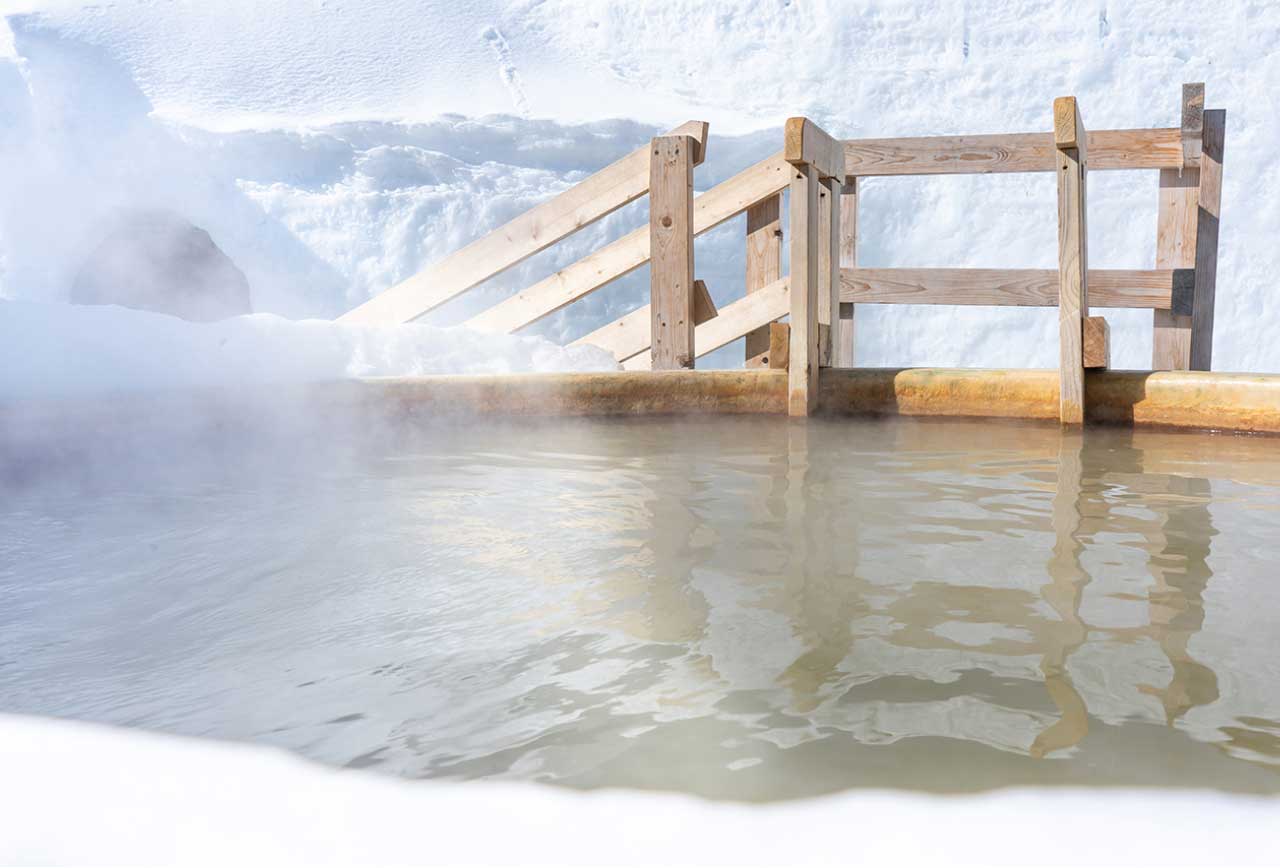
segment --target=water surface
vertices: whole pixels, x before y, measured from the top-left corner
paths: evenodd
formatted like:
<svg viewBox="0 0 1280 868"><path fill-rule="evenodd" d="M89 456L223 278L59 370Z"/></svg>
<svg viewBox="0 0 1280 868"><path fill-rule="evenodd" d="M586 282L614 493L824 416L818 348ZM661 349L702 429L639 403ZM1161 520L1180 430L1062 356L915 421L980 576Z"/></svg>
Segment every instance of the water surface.
<svg viewBox="0 0 1280 868"><path fill-rule="evenodd" d="M259 442L68 459L64 468L0 475L24 481L0 492L0 711L63 716L168 732L280 745L322 762L412 777L532 779L575 787L623 786L684 791L717 798L769 801L871 786L962 792L1012 784L1206 786L1241 792L1280 793L1280 440L1250 437L965 423L737 420L552 423L453 427L353 444Z"/></svg>

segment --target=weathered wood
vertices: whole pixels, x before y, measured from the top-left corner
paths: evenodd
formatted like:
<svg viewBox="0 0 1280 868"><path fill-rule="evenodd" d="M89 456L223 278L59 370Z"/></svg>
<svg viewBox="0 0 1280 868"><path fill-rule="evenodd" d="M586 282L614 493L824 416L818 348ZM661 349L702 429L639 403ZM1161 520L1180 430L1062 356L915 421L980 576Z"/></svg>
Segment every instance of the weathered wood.
<svg viewBox="0 0 1280 868"><path fill-rule="evenodd" d="M848 176L861 176L998 173L1009 172L1056 172L1055 143L1053 133L1016 133L1006 134L847 140L844 144L845 171ZM1183 165L1181 129L1107 130L1088 133L1089 170L1149 169L1178 168Z"/></svg>
<svg viewBox="0 0 1280 868"><path fill-rule="evenodd" d="M1205 84L1201 83L1184 83L1182 86L1181 139L1185 167L1199 168L1204 124L1204 108Z"/></svg>
<svg viewBox="0 0 1280 868"><path fill-rule="evenodd" d="M844 143L832 137L811 120L803 117L795 117L787 119L784 130L784 158L794 166L809 165L815 167L820 179L836 178L843 182L845 174L845 152Z"/></svg>
<svg viewBox="0 0 1280 868"><path fill-rule="evenodd" d="M1160 171L1156 245L1156 267L1176 269L1194 268L1198 217L1199 169L1166 169ZM1187 370L1190 366L1192 315L1157 309L1153 315L1153 370Z"/></svg>
<svg viewBox="0 0 1280 868"><path fill-rule="evenodd" d="M793 166L788 205L790 228L790 324L791 328L788 401L788 411L791 416L808 416L816 403L819 368L818 321L818 277L820 240L818 222L819 198L819 172L810 165Z"/></svg>
<svg viewBox="0 0 1280 868"><path fill-rule="evenodd" d="M466 321L466 327L491 333L511 333L542 318L643 265L649 260L649 231L644 226L603 247L573 264ZM694 198L694 234L698 235L722 223L751 206L787 188L791 167L778 152Z"/></svg>
<svg viewBox="0 0 1280 868"><path fill-rule="evenodd" d="M652 366L656 371L694 367L694 286L693 177L693 144L690 136L655 137L651 144L650 205L650 260L651 350Z"/></svg>
<svg viewBox="0 0 1280 868"><path fill-rule="evenodd" d="M694 284L694 318L695 326L711 319L718 315L718 311L714 301L704 281L695 279Z"/></svg>
<svg viewBox="0 0 1280 868"><path fill-rule="evenodd" d="M1190 369L1208 372L1212 367L1212 356L1220 212L1225 131L1225 110L1211 110L1204 113L1202 148L1200 159L1195 260L1193 309L1191 335Z"/></svg>
<svg viewBox="0 0 1280 868"><path fill-rule="evenodd" d="M1010 306L1058 306L1059 271L1050 269L909 268L843 268L841 272L841 300L846 303L869 304L932 304ZM1143 270L1088 269L1089 303L1091 307L1173 309L1191 312L1191 292L1177 292L1179 279L1190 271L1167 269Z"/></svg>
<svg viewBox="0 0 1280 868"><path fill-rule="evenodd" d="M699 356L707 354L736 340L751 330L770 323L786 315L789 309L789 278L782 278L770 286L735 301L721 308L717 316L698 326L695 333L694 345ZM651 366L651 355L641 352L621 362L625 370L649 370Z"/></svg>
<svg viewBox="0 0 1280 868"><path fill-rule="evenodd" d="M770 347L768 352L767 365L770 369L781 370L787 370L789 362L790 326L786 323L774 322L769 325L770 339Z"/></svg>
<svg viewBox="0 0 1280 868"><path fill-rule="evenodd" d="M646 194L649 183L649 147L642 147L555 197L441 259L341 316L341 321L386 323L409 321L432 310L487 279L519 263L584 226L594 222ZM708 127L705 122L691 121L673 130L670 135L692 135L699 143L696 163L700 162Z"/></svg>
<svg viewBox="0 0 1280 868"><path fill-rule="evenodd" d="M1083 366L1087 369L1106 369L1110 365L1109 342L1109 324L1103 316L1090 316L1085 318L1083 325Z"/></svg>
<svg viewBox="0 0 1280 868"><path fill-rule="evenodd" d="M1087 138L1075 97L1061 97L1054 101L1054 135L1059 164L1058 183L1059 315L1060 348L1059 361L1059 419L1063 425L1083 425L1085 398L1082 319L1088 316L1086 186Z"/></svg>
<svg viewBox="0 0 1280 868"><path fill-rule="evenodd" d="M858 178L852 177L842 186L840 200L840 221L839 266L841 270L840 292L843 293L843 271L857 268L858 204ZM840 367L850 367L854 364L855 308L853 302L841 301L838 307L838 328L835 337L835 354L834 365Z"/></svg>
<svg viewBox="0 0 1280 868"><path fill-rule="evenodd" d="M746 292L749 294L771 284L781 276L781 257L782 235L780 216L781 194L775 194L748 208L746 227ZM766 325L746 335L745 348L746 365L755 366L762 364L761 360L768 356L770 348L770 330Z"/></svg>
<svg viewBox="0 0 1280 868"><path fill-rule="evenodd" d="M819 218L818 222L819 244L818 295L819 349L820 367L832 366L836 357L835 339L838 332L840 300L840 255L841 181L835 178L821 180L819 187Z"/></svg>

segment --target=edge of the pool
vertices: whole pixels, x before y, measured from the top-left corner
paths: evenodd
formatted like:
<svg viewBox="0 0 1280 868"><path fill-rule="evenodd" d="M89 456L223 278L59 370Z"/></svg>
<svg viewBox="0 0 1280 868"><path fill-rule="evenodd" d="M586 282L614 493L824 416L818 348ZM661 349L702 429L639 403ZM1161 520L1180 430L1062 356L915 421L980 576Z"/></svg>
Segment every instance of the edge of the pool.
<svg viewBox="0 0 1280 868"><path fill-rule="evenodd" d="M34 399L0 404L0 431L68 420L170 418L212 407L238 410L250 419L256 409L295 403L352 418L374 416L412 422L447 416L530 417L645 416L728 414L783 415L788 404L785 370L743 369L646 372L539 373L361 378L306 384L265 384L236 389L179 389L157 392ZM1058 373L1052 369L834 368L821 371L817 413L826 416L876 416L976 418L1055 422L1058 417ZM1090 370L1086 379L1086 419L1089 423L1280 434L1280 374Z"/></svg>

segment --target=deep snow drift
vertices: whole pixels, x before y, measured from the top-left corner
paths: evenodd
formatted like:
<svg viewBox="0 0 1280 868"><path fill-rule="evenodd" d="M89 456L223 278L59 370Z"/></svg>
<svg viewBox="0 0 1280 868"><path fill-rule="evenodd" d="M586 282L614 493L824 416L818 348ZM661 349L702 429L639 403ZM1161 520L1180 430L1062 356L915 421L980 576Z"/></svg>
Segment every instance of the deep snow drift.
<svg viewBox="0 0 1280 868"><path fill-rule="evenodd" d="M1050 6L982 0L811 3L673 0L657 3L491 0L461 6L415 0L300 5L280 0L190 5L134 0L105 4L20 0L0 35L0 168L0 298L65 300L70 275L119 207L169 207L207 229L250 278L257 309L294 317L332 317L682 121L696 116L713 122L709 156L695 183L703 189L778 148L781 120L806 112L841 136L1047 130L1053 96L1077 93L1090 128L1175 125L1180 82L1206 80L1209 106L1227 109L1228 125L1215 365L1220 370L1280 371L1280 345L1263 337L1280 326L1271 285L1280 268L1280 165L1273 144L1280 136L1273 85L1280 77L1280 7L1266 3L1096 2ZM861 253L863 265L1052 267L1056 264L1055 194L1051 175L872 180L865 185ZM1056 361L1056 324L1052 310L867 306L859 310L857 363L1052 366ZM1109 173L1090 177L1090 253L1095 267L1154 266L1155 173ZM644 221L638 204L498 277L430 318L446 325L515 291ZM530 331L563 343L644 302L648 277L644 269L541 322ZM742 294L742 217L699 240L697 269L721 304ZM1149 366L1151 313L1109 310L1116 367ZM709 361L737 365L741 350L734 346Z"/></svg>

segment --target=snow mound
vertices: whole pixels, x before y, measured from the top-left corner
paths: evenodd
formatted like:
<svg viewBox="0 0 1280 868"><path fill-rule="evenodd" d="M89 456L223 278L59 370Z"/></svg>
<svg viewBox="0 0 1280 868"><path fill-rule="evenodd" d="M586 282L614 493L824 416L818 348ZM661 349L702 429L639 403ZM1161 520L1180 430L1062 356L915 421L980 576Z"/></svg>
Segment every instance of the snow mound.
<svg viewBox="0 0 1280 868"><path fill-rule="evenodd" d="M0 862L7 864L267 864L776 865L1052 865L1119 864L1128 865L1271 864L1280 800L1191 791L1018 789L962 798L870 791L759 806L704 802L686 796L613 792L577 793L529 784L408 781L317 766L274 749L192 740L81 723L0 715Z"/></svg>
<svg viewBox="0 0 1280 868"><path fill-rule="evenodd" d="M5 363L0 366L0 399L211 386L238 387L267 383L296 383L373 376L587 370L613 370L618 367L609 352L592 346L562 347L538 337L480 335L465 329L424 325L368 326L317 320L292 321L272 314L252 314L210 323L192 323L170 316L112 306L94 307L0 301L0 343Z"/></svg>

